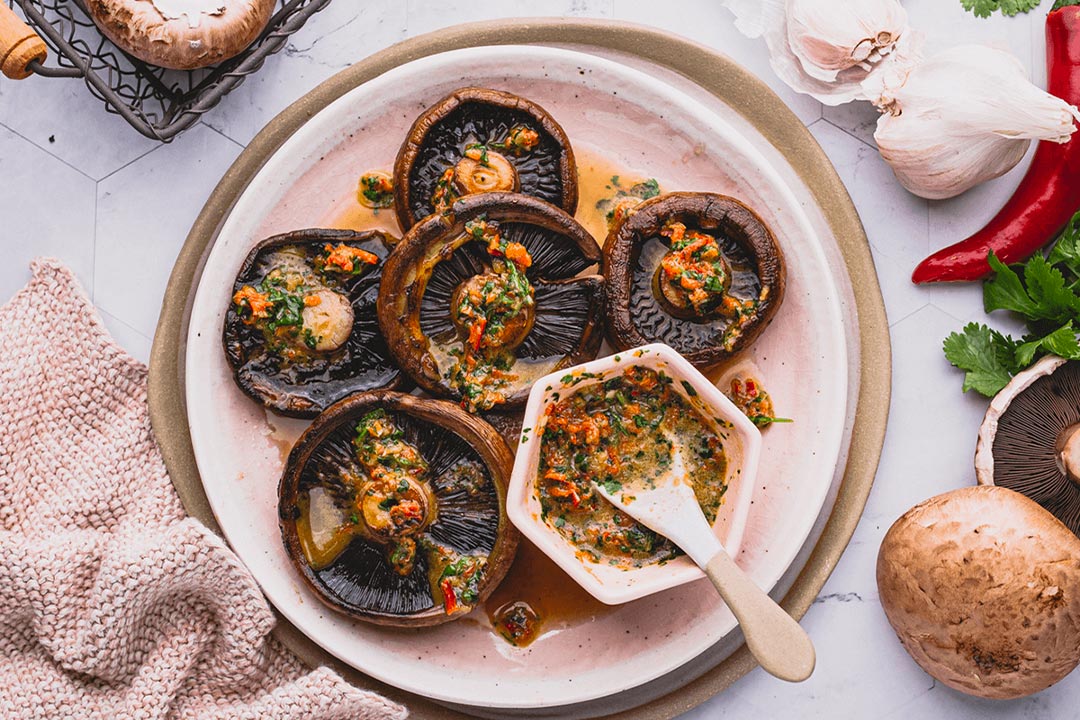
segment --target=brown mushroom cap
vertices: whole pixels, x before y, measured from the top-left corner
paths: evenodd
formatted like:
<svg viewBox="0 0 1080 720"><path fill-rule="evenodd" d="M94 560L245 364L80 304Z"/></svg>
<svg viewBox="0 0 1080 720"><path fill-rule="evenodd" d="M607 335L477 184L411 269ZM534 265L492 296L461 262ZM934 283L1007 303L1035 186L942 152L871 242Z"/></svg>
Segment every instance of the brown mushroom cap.
<svg viewBox="0 0 1080 720"><path fill-rule="evenodd" d="M86 6L90 16L101 31L122 50L150 64L168 68L188 70L208 66L233 57L251 44L268 24L277 0L217 0L213 2L179 2L175 0L87 0Z"/></svg>
<svg viewBox="0 0 1080 720"><path fill-rule="evenodd" d="M605 310L608 338L619 351L655 342L665 343L684 355L694 365L703 368L715 366L752 344L770 323L782 301L785 287L785 271L782 253L769 229L754 212L734 198L711 193L678 192L661 195L633 207L612 229L605 244L603 272L607 283ZM684 223L688 229L714 235L733 274L728 294L741 300L758 302L737 332L729 332L733 320L719 315L702 318L685 318L667 308L654 291L654 276L671 243L659 234L670 219Z"/></svg>
<svg viewBox="0 0 1080 720"><path fill-rule="evenodd" d="M548 112L534 102L512 94L491 89L468 87L457 90L427 110L415 121L398 153L394 168L395 209L401 229L406 230L435 211L431 201L438 180L445 170L458 166L468 145L475 143L499 143L514 126L526 125L541 134L536 150L519 156L504 154L505 159L514 166L520 191L554 204L573 216L578 202L577 169L569 139L561 127Z"/></svg>
<svg viewBox="0 0 1080 720"><path fill-rule="evenodd" d="M284 249L310 261L329 243L335 246L342 243L375 254L380 261L360 275L325 278L330 288L344 294L351 303L353 315L352 330L343 346L330 353L314 353L298 362L286 363L268 350L265 336L256 328L243 323L231 301L225 318L222 339L226 357L238 385L248 396L275 412L286 416L311 418L338 400L354 392L397 387L401 380L401 372L394 363L378 326L375 309L383 262L388 257L395 239L379 231L356 232L349 230L305 229L267 238L256 245L247 256L238 273L233 290L238 291L245 285L257 285L276 265L275 255Z"/></svg>
<svg viewBox="0 0 1080 720"><path fill-rule="evenodd" d="M1080 661L1080 540L1048 512L1018 493L998 487L977 486L960 489L931 498L908 511L888 530L878 554L877 579L882 607L905 649L926 672L956 690L983 697L1003 699L1022 697L1046 688L1067 675Z"/></svg>
<svg viewBox="0 0 1080 720"><path fill-rule="evenodd" d="M388 391L355 394L325 410L305 432L291 450L279 487L279 522L287 554L307 585L328 606L353 617L377 624L403 627L436 625L459 618L466 613L446 614L441 601L432 597L426 556L419 550L414 569L404 577L390 568L384 548L357 534L340 556L328 566L314 571L304 556L297 529L301 496L315 486L332 487L341 484L341 470L358 473L351 444L358 421L371 410L384 409L428 463L430 484L436 504L435 519L424 531L432 540L463 554L486 553L488 561L475 605L479 606L503 579L513 559L520 536L505 514L506 492L514 457L496 429L451 403ZM490 480L481 493L471 494L448 482L452 469L463 460L481 461Z"/></svg>
<svg viewBox="0 0 1080 720"><path fill-rule="evenodd" d="M432 351L435 344L452 343L457 336L450 312L451 299L459 284L487 271L491 260L483 244L465 237L465 223L479 219L499 221L504 238L524 244L533 261L526 273L535 290L535 315L531 330L514 353L518 360L529 361L529 368L545 370L540 375L596 357L602 340L603 277L579 274L598 263L602 254L596 242L570 215L541 200L517 193L484 193L460 198L446 215L431 215L407 233L385 264L378 303L379 325L398 364L423 390L440 397L460 399L460 393L448 384ZM522 405L532 384L524 375L503 407Z"/></svg>
<svg viewBox="0 0 1080 720"><path fill-rule="evenodd" d="M1043 358L1030 368L1020 373L992 400L980 428L975 462L979 484L1002 486L1014 490L1036 501L1060 520L1075 533L1080 535L1080 362L1068 361L1053 355Z"/></svg>

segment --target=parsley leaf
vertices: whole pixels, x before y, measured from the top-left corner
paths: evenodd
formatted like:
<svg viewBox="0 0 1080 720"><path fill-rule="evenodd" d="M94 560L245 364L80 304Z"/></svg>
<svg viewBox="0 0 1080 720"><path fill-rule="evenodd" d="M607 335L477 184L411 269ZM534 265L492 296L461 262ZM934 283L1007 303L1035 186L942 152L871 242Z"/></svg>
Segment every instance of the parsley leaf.
<svg viewBox="0 0 1080 720"><path fill-rule="evenodd" d="M1038 253L1022 264L1007 267L992 251L987 258L995 274L984 282L984 307L986 311L1009 310L1026 320L1028 333L1019 341L978 323L970 323L959 333L953 333L944 341L945 356L952 364L965 371L964 392L972 389L990 397L1001 390L1016 373L1029 366L1040 356L1051 353L1067 359L1080 359L1080 340L1076 337L1080 323L1080 211L1066 227L1048 254Z"/></svg>
<svg viewBox="0 0 1080 720"><path fill-rule="evenodd" d="M1026 13L1040 5L1041 0L961 0L962 7L967 10L973 12L977 17L986 18L999 9L1004 16L1014 16L1021 13Z"/></svg>
<svg viewBox="0 0 1080 720"><path fill-rule="evenodd" d="M1034 318L1038 312L1036 304L1027 293L1019 276L1014 270L1000 261L992 250L988 257L988 261L995 274L984 283L984 309L987 313L1001 309L1009 310L1030 318Z"/></svg>
<svg viewBox="0 0 1080 720"><path fill-rule="evenodd" d="M1076 332L1071 321L1057 330L1041 338L1033 339L1025 342L1016 349L1015 357L1018 368L1025 368L1033 362L1036 352L1043 350L1067 359L1080 359L1080 343L1077 339Z"/></svg>
<svg viewBox="0 0 1080 720"><path fill-rule="evenodd" d="M1074 285L1080 278L1080 214L1074 216L1062 232L1061 237L1053 247L1047 259L1048 264L1062 267L1062 271L1069 273L1067 280Z"/></svg>
<svg viewBox="0 0 1080 720"><path fill-rule="evenodd" d="M966 372L963 388L964 393L972 389L989 397L999 392L1019 369L1016 365L1016 343L1010 338L984 325L972 322L959 333L953 332L944 342L944 353L951 364Z"/></svg>

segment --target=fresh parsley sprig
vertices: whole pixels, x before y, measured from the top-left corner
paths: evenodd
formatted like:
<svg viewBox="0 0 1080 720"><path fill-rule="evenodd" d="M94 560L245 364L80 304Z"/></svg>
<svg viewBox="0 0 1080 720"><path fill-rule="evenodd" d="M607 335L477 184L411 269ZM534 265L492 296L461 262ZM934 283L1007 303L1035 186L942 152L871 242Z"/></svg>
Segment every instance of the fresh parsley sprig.
<svg viewBox="0 0 1080 720"><path fill-rule="evenodd" d="M1028 332L1018 340L979 323L970 323L960 332L953 332L944 342L945 357L955 366L965 371L963 391L974 390L990 398L1000 391L1014 375L1032 364L1038 357L1050 353L1069 359L1080 359L1080 343L1076 337L1080 326L1080 213L1076 214L1047 255L1037 253L1022 265L1006 266L991 252L988 260L995 274L984 282L984 307L986 311L1007 310L1025 319Z"/></svg>
<svg viewBox="0 0 1080 720"><path fill-rule="evenodd" d="M999 11L1006 16L1013 16L1033 10L1040 4L1041 0L960 0L965 9L972 12L978 17L987 18L995 11Z"/></svg>

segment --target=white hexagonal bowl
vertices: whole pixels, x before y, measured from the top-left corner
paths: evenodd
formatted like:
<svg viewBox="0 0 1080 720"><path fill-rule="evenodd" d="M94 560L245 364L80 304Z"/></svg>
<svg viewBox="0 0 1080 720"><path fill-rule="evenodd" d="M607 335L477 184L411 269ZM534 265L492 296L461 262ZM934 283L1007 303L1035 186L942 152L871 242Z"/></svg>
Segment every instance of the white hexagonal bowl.
<svg viewBox="0 0 1080 720"><path fill-rule="evenodd" d="M507 513L514 525L533 543L594 597L607 604L620 604L703 578L705 574L685 555L666 563L627 569L580 559L576 550L543 516L535 482L548 406L576 390L619 376L629 367L642 366L665 373L677 381L671 386L708 418L716 418L731 426L721 431L725 437L724 449L728 459L724 501L713 525L714 532L734 558L738 555L751 502L761 451L761 433L719 389L677 352L664 344L651 344L552 373L535 382L528 399L521 438L511 478L507 499Z"/></svg>

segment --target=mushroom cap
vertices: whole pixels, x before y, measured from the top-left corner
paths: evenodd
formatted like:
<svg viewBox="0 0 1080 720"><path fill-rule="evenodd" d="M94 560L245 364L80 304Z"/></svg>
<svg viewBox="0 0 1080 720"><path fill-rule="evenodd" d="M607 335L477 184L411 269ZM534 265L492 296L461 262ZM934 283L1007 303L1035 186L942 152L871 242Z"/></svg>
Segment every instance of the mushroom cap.
<svg viewBox="0 0 1080 720"><path fill-rule="evenodd" d="M299 438L289 455L279 486L279 524L287 554L307 585L327 606L356 618L376 624L403 627L432 626L453 620L467 613L446 614L441 601L433 597L428 575L428 558L418 549L414 568L406 577L396 573L387 562L384 548L357 534L338 558L326 567L315 571L305 560L297 528L301 495L316 486L331 487L340 484L340 471L358 472L351 445L359 419L375 409L384 409L404 433L404 440L417 448L428 463L430 483L437 507L435 520L423 532L434 541L463 554L486 553L488 561L475 605L479 607L501 581L511 565L520 536L505 513L506 492L514 457L496 429L451 403L389 391L377 391L355 394L326 409ZM479 461L486 470L486 483L476 495L452 484L452 470L463 461Z"/></svg>
<svg viewBox="0 0 1080 720"><path fill-rule="evenodd" d="M999 487L975 486L944 493L915 506L894 523L883 540L877 561L877 580L882 607L905 649L926 672L954 689L977 696L1000 699L1017 698L1043 690L1068 674L1080 661L1080 540L1048 512L1018 493Z"/></svg>
<svg viewBox="0 0 1080 720"><path fill-rule="evenodd" d="M490 192L460 198L448 214L431 215L413 227L400 242L384 266L378 305L379 324L398 365L424 390L438 397L461 399L460 393L447 382L432 350L458 342L450 311L451 298L461 282L487 271L491 259L483 244L465 236L465 224L473 220L499 221L504 238L523 244L533 260L526 273L535 290L535 317L532 328L514 354L518 360L528 360L528 376L522 375L501 407L520 406L526 401L532 380L560 368L574 365L597 356L602 340L603 277L579 274L600 262L601 252L594 238L569 215L549 203L523 194ZM520 373L520 361L513 366Z"/></svg>
<svg viewBox="0 0 1080 720"><path fill-rule="evenodd" d="M277 0L210 0L179 2L175 0L87 0L86 6L91 18L106 37L124 51L147 63L166 68L188 70L208 66L233 57L251 44L268 24Z"/></svg>
<svg viewBox="0 0 1080 720"><path fill-rule="evenodd" d="M352 330L344 344L332 352L313 353L302 362L287 364L268 349L266 339L260 330L244 323L231 301L225 318L222 339L226 357L233 371L235 380L243 392L276 413L293 417L311 418L341 398L358 391L393 388L399 385L402 375L392 359L375 317L375 309L383 262L389 255L394 239L379 231L356 232L349 230L305 229L270 237L257 244L247 256L238 273L233 290L238 291L245 285L256 285L277 265L281 250L309 265L326 244L343 244L375 254L380 262L358 276L322 277L329 289L339 291L350 299L352 310Z"/></svg>
<svg viewBox="0 0 1080 720"><path fill-rule="evenodd" d="M605 245L603 271L607 284L605 310L608 338L619 351L659 341L672 347L701 369L716 366L752 344L771 322L782 301L785 287L784 256L767 226L753 211L734 198L712 193L673 192L636 204L611 230ZM671 245L659 233L670 219L685 223L688 229L714 235L733 274L728 292L733 297L758 303L737 332L728 332L734 321L719 314L708 318L682 318L668 310L654 292L654 279L658 266Z"/></svg>
<svg viewBox="0 0 1080 720"><path fill-rule="evenodd" d="M539 133L539 143L535 149L521 156L507 155L506 159L515 167L520 192L550 202L573 216L578 202L577 169L569 138L552 116L538 104L516 95L491 89L467 87L455 91L428 109L415 121L398 153L394 168L395 211L401 228L406 230L435 211L431 201L437 181L444 171L457 165L469 143L499 143L515 125L527 125Z"/></svg>
<svg viewBox="0 0 1080 720"><path fill-rule="evenodd" d="M1057 356L1049 355L1016 376L991 402L980 428L975 460L977 479L980 484L1007 487L1037 502L1052 513L1076 534L1080 534L1080 487L1077 483L1079 466L1073 458L1078 445L1068 443L1080 421L1080 362L1067 361Z"/></svg>

